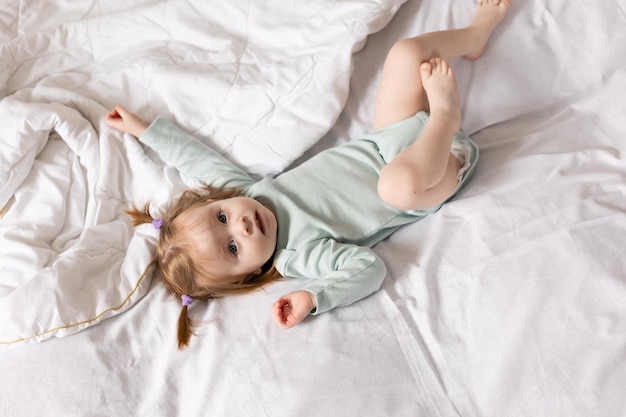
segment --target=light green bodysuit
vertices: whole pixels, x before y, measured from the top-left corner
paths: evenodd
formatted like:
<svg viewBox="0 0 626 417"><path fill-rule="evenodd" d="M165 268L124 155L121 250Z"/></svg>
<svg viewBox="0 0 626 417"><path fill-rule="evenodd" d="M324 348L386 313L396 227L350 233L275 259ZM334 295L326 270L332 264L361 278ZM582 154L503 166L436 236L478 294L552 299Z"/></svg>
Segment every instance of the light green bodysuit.
<svg viewBox="0 0 626 417"><path fill-rule="evenodd" d="M197 179L209 185L242 188L246 196L265 202L269 201L277 217L278 233L274 267L285 277L314 278L304 289L315 295L317 303L316 314L360 300L379 289L386 274L384 263L370 248L403 225L416 221L437 210L440 206L428 210L400 211L383 203L377 193L377 182L381 168L399 152L419 137L428 119L427 113L421 112L414 116L373 132L365 137L322 152L302 164L275 177L256 181L211 148L169 123L159 118L153 122L139 140L152 148L168 163L176 167L185 177ZM455 193L463 186L475 167L479 148L462 132L455 134L455 141L466 143L471 151L471 165L456 189Z"/></svg>

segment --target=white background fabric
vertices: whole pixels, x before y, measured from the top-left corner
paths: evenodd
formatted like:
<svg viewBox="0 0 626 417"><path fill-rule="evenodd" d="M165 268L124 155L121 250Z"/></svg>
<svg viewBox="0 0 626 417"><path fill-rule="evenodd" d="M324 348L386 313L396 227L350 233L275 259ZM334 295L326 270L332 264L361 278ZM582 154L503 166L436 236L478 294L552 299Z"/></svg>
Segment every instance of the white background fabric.
<svg viewBox="0 0 626 417"><path fill-rule="evenodd" d="M254 294L192 306L191 313L200 325L189 349L177 351L174 331L180 306L157 282L127 311L73 335L36 344L11 344L0 349L0 367L7 376L0 383L0 413L7 416L62 415L374 416L537 416L616 417L624 415L626 374L625 272L626 222L626 69L626 4L622 1L595 3L559 0L515 0L506 21L497 29L483 57L473 62L460 59L452 63L459 81L464 113L463 126L482 149L476 175L462 193L433 216L404 228L375 247L390 271L381 291L353 305L310 318L288 332L276 327L269 314L274 298L303 284L297 280L285 280ZM398 39L427 31L462 26L469 21L475 2L444 0L432 2L412 0L403 5L385 30L368 38L366 47L354 56L349 99L335 126L306 156L368 131L377 81L386 51ZM126 143L128 158L142 158L141 153ZM149 242L149 231L137 231ZM52 160L59 152L46 151Z"/></svg>

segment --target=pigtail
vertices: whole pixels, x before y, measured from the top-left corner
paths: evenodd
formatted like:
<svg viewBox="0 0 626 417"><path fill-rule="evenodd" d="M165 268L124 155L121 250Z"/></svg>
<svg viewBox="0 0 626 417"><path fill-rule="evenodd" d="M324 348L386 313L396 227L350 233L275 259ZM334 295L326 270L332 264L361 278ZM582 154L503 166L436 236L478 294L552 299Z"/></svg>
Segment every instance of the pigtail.
<svg viewBox="0 0 626 417"><path fill-rule="evenodd" d="M149 223L153 223L154 219L151 215L149 209L149 203L145 203L143 207L140 209L133 204L130 209L126 210L125 209L125 213L131 217L132 223L134 227L136 227L142 224Z"/></svg>
<svg viewBox="0 0 626 417"><path fill-rule="evenodd" d="M155 270L157 276L161 278L166 287L173 296L177 297L182 306L178 319L177 330L178 348L181 349L188 346L191 337L194 333L193 329L194 325L188 314L188 306L192 304L195 300L205 300L209 298L209 295L195 284L194 277L195 265L193 257L190 254L190 249L176 244L170 244L157 248L157 258ZM168 234L165 233L161 235L167 240Z"/></svg>
<svg viewBox="0 0 626 417"><path fill-rule="evenodd" d="M179 316L178 323L178 348L181 349L188 346L192 333L194 336L195 334L193 331L193 324L191 320L188 315L188 305L183 305Z"/></svg>

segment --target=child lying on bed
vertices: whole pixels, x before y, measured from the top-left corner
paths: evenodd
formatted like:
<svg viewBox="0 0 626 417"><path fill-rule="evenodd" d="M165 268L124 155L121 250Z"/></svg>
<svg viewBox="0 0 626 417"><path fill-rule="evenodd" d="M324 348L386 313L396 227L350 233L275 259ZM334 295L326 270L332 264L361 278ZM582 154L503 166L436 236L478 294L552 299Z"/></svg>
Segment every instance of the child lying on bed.
<svg viewBox="0 0 626 417"><path fill-rule="evenodd" d="M477 163L478 147L460 130L461 114L456 80L447 60L462 56L474 60L481 55L493 30L506 14L511 0L482 0L478 5L470 25L463 29L428 33L398 42L390 51L385 62L376 103L372 133L338 147L324 151L299 166L276 177L256 181L209 147L159 117L149 125L119 105L105 117L108 125L137 137L187 177L198 179L209 185L200 189L186 190L158 220L151 216L148 205L128 210L135 224L152 223L160 232L153 266L155 274L182 303L178 333L179 347L186 346L193 333L187 307L195 300L206 300L255 290L283 276L314 278L304 289L281 296L273 305L273 319L286 329L299 323L310 314L317 314L355 302L378 290L386 273L384 263L370 248L405 224L416 221L436 211L466 184Z"/></svg>

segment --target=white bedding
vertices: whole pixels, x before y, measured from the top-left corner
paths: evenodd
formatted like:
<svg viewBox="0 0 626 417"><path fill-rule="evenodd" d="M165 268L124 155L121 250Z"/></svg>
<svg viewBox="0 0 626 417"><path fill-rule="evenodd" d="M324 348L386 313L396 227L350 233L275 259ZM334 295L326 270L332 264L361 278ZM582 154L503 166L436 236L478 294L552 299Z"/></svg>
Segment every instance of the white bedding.
<svg viewBox="0 0 626 417"><path fill-rule="evenodd" d="M584 2L561 0L515 0L506 21L496 31L479 61L453 61L461 92L465 129L482 149L476 176L462 194L433 216L404 228L375 247L390 271L381 291L353 305L317 316L288 331L276 328L268 313L276 296L302 285L298 280L284 280L254 294L192 306L190 312L201 325L188 350L177 351L174 331L180 305L148 276L137 285L150 254L153 231L141 227L134 236L119 211L129 199L152 197L159 204L184 185L176 173L127 139L106 130L100 122L106 108L119 101L148 118L162 113L224 150L240 164L262 174L282 169L313 144L304 157L367 132L378 78L386 51L397 40L427 31L465 25L476 3L471 0L407 1L389 24L353 56L349 96L340 117L321 141L314 143L333 123L343 105L347 86L329 75L306 86L326 91L327 108L308 99L275 107L281 126L274 130L268 118L235 119L236 109L249 105L259 80L250 78L241 91L221 90L229 105L201 91L214 71L198 70L197 57L237 50L237 25L227 25L221 43L213 49L187 33L211 17L223 23L226 3L192 14L187 2L142 2L158 5L120 14L126 18L119 38L113 30L90 55L79 47L62 57L63 41L88 32L94 16L116 17L101 8L126 8L123 3L85 3L82 10L68 2L30 0L0 7L2 100L0 104L0 173L4 211L1 221L0 305L2 342L23 341L0 346L0 416L181 415L242 416L533 416L620 417L626 415L626 257L626 46L626 1ZM305 35L313 17L295 12L308 9L306 4L268 8L255 20L272 29L255 38L260 49L277 54L276 45L320 45L310 56L337 49L335 72L349 76L350 54L360 48L365 35L383 26L397 3L364 2L314 3L312 16L322 16L323 4L343 11L342 18L367 22L361 31L339 30L347 44L328 41L339 36L329 28ZM91 289L99 306L118 296L124 304L89 322L43 334L15 333L32 322L71 319L78 314L66 300L88 300ZM251 125L272 137L277 130L284 134L278 144L259 150L268 166L260 167L239 148L216 142L223 138L244 144ZM39 42L21 49L11 43L19 28L39 28L24 42ZM294 92L294 77L277 76L272 104L283 91ZM106 291L91 279L116 267ZM122 45L133 33L128 52L104 51L106 45ZM175 24L178 9L195 24ZM20 7L31 7L16 24L11 18ZM59 306L56 314L36 311L47 304ZM85 34L79 45L98 45ZM231 115L212 118L217 107ZM155 28L137 32L137 22ZM258 3L245 3L247 11L259 9ZM56 42L45 40L58 27ZM321 64L313 72L334 72ZM119 259L114 267L99 258ZM172 24L167 36L157 28ZM301 147L294 151L294 129ZM283 159L265 155L284 152ZM154 46L148 53L139 42Z"/></svg>
<svg viewBox="0 0 626 417"><path fill-rule="evenodd" d="M0 314L11 319L0 326L0 343L34 341L70 334L124 311L144 295L151 284L143 273L152 256L152 234L142 229L135 236L123 211L132 202L141 203L153 198L156 208L184 187L178 173L146 155L140 146L103 125L104 113L120 102L149 121L161 114L215 146L236 163L257 176L274 174L284 169L330 129L347 98L352 53L362 46L366 35L385 26L403 0L291 2L276 8L259 1L209 3L198 1L85 2L70 7L65 1L29 1L9 3L0 9L3 25L0 77L4 98L0 103L0 207L5 207L0 232L2 247L0 275L8 277L0 282Z"/></svg>

